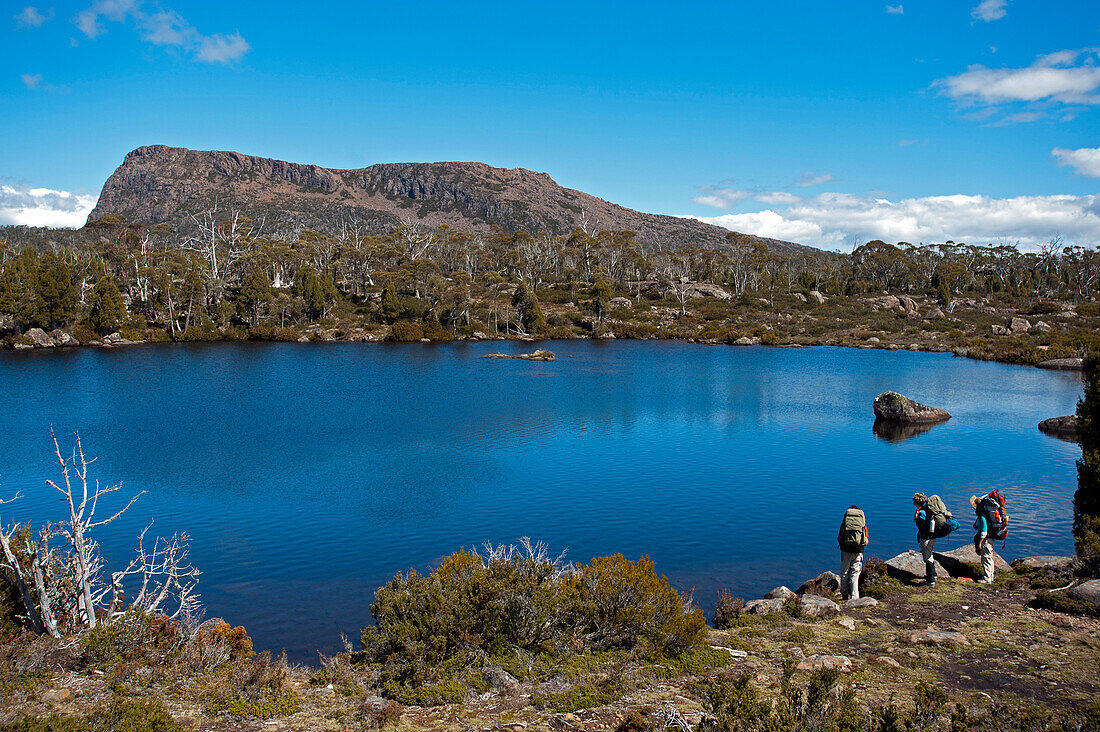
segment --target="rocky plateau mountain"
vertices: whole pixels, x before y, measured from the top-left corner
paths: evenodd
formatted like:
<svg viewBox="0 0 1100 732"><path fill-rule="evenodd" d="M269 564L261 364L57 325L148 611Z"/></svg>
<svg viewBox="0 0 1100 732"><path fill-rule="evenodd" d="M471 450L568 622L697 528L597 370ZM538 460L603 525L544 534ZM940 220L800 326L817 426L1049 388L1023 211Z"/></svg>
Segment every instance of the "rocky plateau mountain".
<svg viewBox="0 0 1100 732"><path fill-rule="evenodd" d="M359 169L339 170L221 151L200 151L154 144L133 150L106 182L88 221L113 213L150 226L166 222L185 232L195 226L192 217L216 205L223 214L233 209L264 222L264 233L286 236L308 229L333 234L345 225L358 225L364 233L384 233L409 216L433 227L445 224L459 231L487 233L496 228L509 232L566 234L585 224L591 230L632 230L646 248L675 248L690 245L728 249L727 230L691 219L635 211L585 193L560 186L546 174L520 168L503 169L476 162L382 163ZM742 234L738 247L761 241L778 252L808 251L806 246Z"/></svg>

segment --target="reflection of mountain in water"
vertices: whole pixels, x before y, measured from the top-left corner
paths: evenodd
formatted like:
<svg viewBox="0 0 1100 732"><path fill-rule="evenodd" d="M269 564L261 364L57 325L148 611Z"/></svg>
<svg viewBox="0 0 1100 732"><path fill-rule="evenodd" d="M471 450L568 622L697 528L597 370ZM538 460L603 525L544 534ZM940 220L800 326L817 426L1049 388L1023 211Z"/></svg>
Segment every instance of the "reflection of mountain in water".
<svg viewBox="0 0 1100 732"><path fill-rule="evenodd" d="M899 443L913 438L930 430L940 423L908 423L876 418L873 424L873 433L880 439L893 443Z"/></svg>

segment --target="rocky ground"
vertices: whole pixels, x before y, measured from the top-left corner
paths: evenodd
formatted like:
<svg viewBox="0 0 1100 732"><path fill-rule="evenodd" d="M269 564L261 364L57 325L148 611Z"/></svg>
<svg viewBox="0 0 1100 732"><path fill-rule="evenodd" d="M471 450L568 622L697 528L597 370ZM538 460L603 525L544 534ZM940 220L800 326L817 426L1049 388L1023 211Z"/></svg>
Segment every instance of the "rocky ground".
<svg viewBox="0 0 1100 732"><path fill-rule="evenodd" d="M885 571L872 561L865 591L876 597L838 606L828 599L835 580L826 574L800 588L803 594L784 601L780 589L775 613L751 602L725 629L709 631L708 644L719 651L699 662L678 668L642 663L625 656L605 655L535 683L519 683L505 674L492 679L492 688L480 694L471 689L463 703L426 707L390 705L378 695L376 670L347 666L325 678L316 669L289 667L286 681L298 698L300 710L287 716L241 717L225 713L210 715L201 693L202 678L161 685L154 671L106 665L79 672L38 675L4 690L0 723L31 716L93 714L118 696L160 699L178 722L194 730L341 730L385 726L405 730L608 730L617 728L632 711L654 720L660 713L681 715L689 724L696 724L706 711L695 682L707 675L749 673L765 694L777 694L785 665L796 665L795 680L804 684L810 671L835 667L866 708L892 703L911 709L914 687L924 680L945 691L953 702L980 709L995 701L1022 709L1037 705L1056 712L1080 710L1097 697L1100 680L1100 618L1027 607L1035 594L1024 571L1001 571L992 586L976 584L968 575L974 569L964 562L954 567L958 578L942 577L934 589L924 588L903 570ZM569 690L613 688L613 692L588 702L582 693L569 703Z"/></svg>

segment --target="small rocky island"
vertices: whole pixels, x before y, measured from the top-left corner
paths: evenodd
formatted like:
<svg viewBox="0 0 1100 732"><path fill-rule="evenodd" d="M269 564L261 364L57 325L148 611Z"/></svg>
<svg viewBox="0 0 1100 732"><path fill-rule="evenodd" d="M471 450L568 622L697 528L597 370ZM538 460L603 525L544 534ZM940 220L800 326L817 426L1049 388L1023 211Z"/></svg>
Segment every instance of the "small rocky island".
<svg viewBox="0 0 1100 732"><path fill-rule="evenodd" d="M873 403L874 412L877 418L894 422L914 424L933 424L945 421L951 418L950 414L945 410L925 405L912 400L896 392L888 391L877 396Z"/></svg>
<svg viewBox="0 0 1100 732"><path fill-rule="evenodd" d="M481 356L482 359L517 359L533 361L552 361L556 360L556 356L552 351L540 349L530 353L520 354L515 354L493 353Z"/></svg>

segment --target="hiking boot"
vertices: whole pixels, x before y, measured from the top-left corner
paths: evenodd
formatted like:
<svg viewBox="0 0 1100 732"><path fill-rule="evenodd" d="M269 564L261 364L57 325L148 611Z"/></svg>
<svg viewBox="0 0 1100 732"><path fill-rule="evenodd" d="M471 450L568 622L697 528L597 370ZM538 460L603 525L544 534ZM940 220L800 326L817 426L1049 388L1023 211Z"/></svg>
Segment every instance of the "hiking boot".
<svg viewBox="0 0 1100 732"><path fill-rule="evenodd" d="M926 582L926 587L929 589L934 589L937 583L933 580L934 581Z"/></svg>

